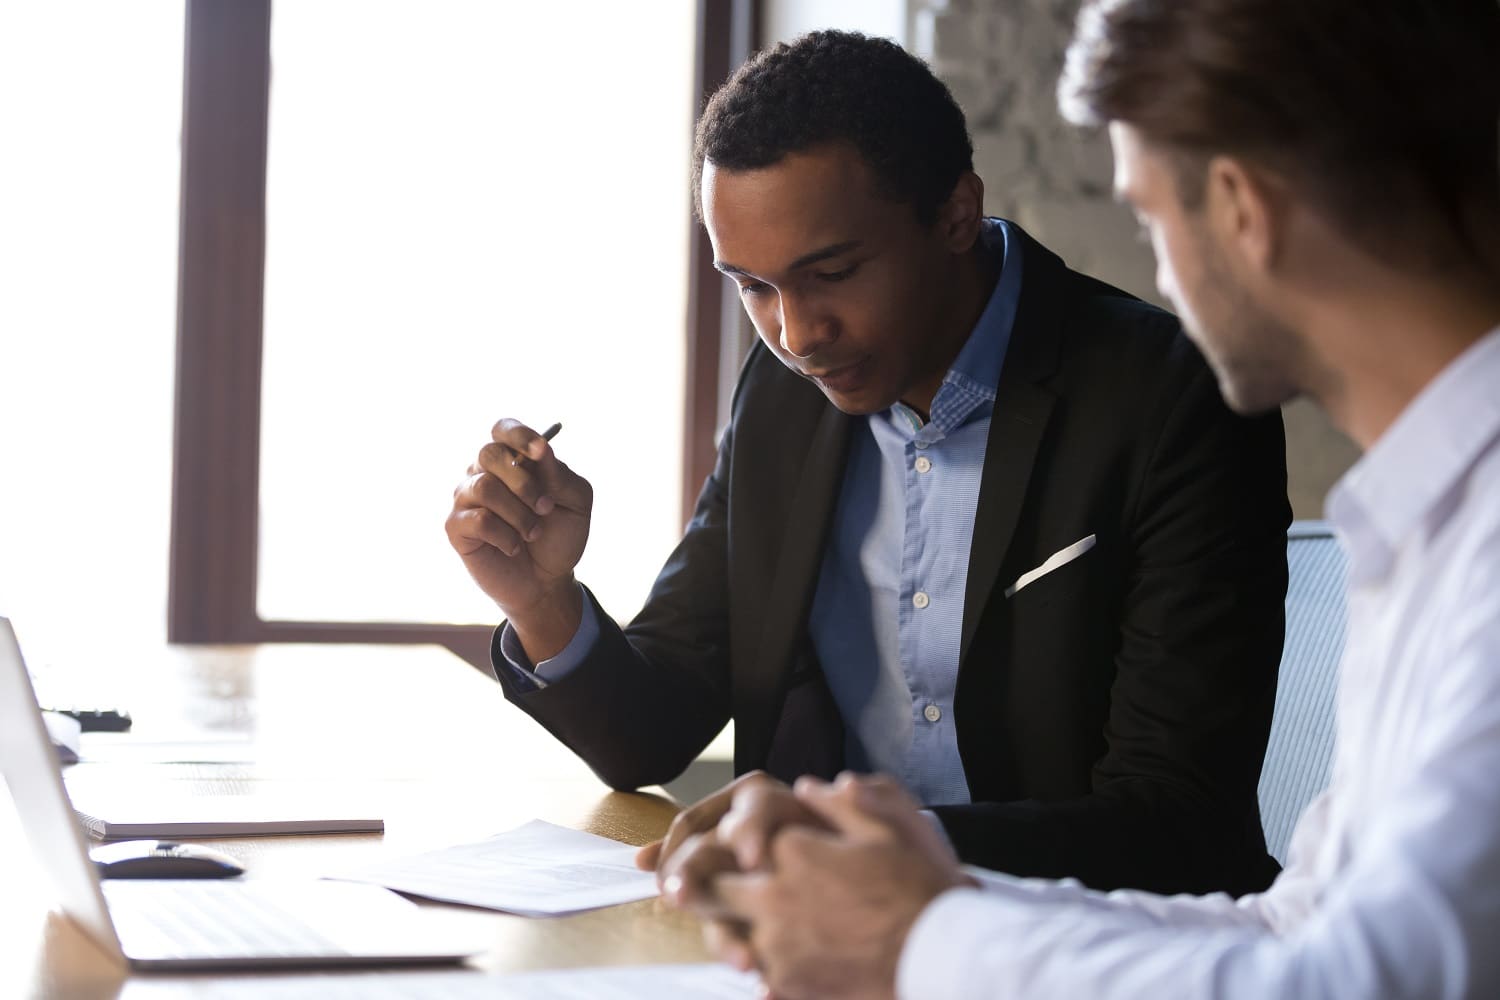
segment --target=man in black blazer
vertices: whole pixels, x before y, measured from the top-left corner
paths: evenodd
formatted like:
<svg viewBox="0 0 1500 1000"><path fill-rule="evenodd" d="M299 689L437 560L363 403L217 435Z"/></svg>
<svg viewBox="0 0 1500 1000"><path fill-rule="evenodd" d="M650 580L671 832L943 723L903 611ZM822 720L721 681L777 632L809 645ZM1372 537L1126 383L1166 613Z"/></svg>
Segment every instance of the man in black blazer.
<svg viewBox="0 0 1500 1000"><path fill-rule="evenodd" d="M1280 419L1238 419L1223 406L1210 373L1170 315L1075 271L1013 224L985 218L963 118L944 86L919 62L888 42L825 31L757 56L713 98L699 127L696 180L718 267L736 281L762 340L746 360L715 467L688 528L638 617L620 629L571 575L586 540L592 491L530 427L502 420L457 492L447 531L472 574L509 617L494 639L495 672L509 697L570 746L615 789L671 781L732 717L736 773L763 771L778 781L877 765L901 773L927 800L963 860L1022 875L1077 877L1093 887L1242 893L1267 886L1277 868L1264 851L1256 797L1282 641L1287 509ZM710 832L728 801L723 793L684 813L663 851ZM931 455L973 472L942 497L925 493ZM913 578L950 549L960 555L950 579Z"/></svg>

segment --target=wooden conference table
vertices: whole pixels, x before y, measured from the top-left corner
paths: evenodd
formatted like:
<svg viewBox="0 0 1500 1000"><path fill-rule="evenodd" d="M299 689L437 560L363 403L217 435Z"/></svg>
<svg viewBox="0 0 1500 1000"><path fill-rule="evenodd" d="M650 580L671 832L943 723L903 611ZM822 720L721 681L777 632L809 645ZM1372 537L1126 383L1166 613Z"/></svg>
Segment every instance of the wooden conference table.
<svg viewBox="0 0 1500 1000"><path fill-rule="evenodd" d="M103 757L68 767L65 778L76 804L85 807L148 785L166 784L194 795L315 794L380 810L387 824L384 835L324 835L208 841L244 860L251 876L317 875L344 866L477 840L536 818L640 845L661 836L679 806L666 794L612 792L536 723L504 701L498 686L442 647L268 645L235 647L172 647L135 657L112 676L135 720L134 732L84 746L85 757ZM7 792L0 795L0 996L91 1000L141 994L166 997L199 995L223 980L265 973L135 975L115 965L53 907L51 890L20 830ZM455 975L491 975L520 970L707 960L696 921L653 899L569 917L534 919L434 904L449 921L480 924L491 948ZM38 682L47 699L46 673Z"/></svg>

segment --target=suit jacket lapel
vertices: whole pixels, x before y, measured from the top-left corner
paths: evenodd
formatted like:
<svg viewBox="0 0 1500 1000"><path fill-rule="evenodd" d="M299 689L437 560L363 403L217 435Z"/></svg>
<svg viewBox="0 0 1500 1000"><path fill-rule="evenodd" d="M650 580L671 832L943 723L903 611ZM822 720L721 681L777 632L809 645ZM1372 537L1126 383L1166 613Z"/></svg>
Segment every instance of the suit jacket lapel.
<svg viewBox="0 0 1500 1000"><path fill-rule="evenodd" d="M1042 441L1057 395L1043 384L1057 369L1064 314L1061 285L1067 273L1061 259L1014 226L1021 239L1024 279L1000 380L987 443L967 576L959 661L961 669L978 624L1009 551Z"/></svg>
<svg viewBox="0 0 1500 1000"><path fill-rule="evenodd" d="M813 432L790 504L774 572L767 591L761 638L753 669L744 677L743 704L752 711L766 714L737 731L763 738L766 745L745 748L749 760L761 760L765 756L798 643L804 633L825 548L828 533L842 483L853 420L831 405L825 405Z"/></svg>

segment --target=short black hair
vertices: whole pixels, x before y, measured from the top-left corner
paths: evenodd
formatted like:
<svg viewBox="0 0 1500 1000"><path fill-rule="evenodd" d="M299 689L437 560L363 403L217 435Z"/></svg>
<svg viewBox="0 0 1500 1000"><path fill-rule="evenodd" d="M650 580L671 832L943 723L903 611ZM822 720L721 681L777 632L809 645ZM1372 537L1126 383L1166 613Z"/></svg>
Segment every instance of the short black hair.
<svg viewBox="0 0 1500 1000"><path fill-rule="evenodd" d="M788 154L828 143L846 142L853 146L874 172L884 196L912 205L921 224L929 226L963 174L972 169L972 146L963 114L946 85L922 61L891 41L852 32L828 30L813 32L759 53L740 67L709 101L696 129L692 177L694 204L701 217L701 177L705 160L730 171L749 170L772 165Z"/></svg>

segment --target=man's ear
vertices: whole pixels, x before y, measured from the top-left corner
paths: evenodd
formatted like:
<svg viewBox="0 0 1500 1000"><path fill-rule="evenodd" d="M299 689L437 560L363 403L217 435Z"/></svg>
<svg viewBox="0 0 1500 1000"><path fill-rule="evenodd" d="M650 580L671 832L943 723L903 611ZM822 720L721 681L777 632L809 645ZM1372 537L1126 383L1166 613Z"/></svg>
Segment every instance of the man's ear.
<svg viewBox="0 0 1500 1000"><path fill-rule="evenodd" d="M942 239L950 251L957 253L967 252L979 237L983 217L983 202L984 188L982 179L972 171L965 171L959 178L946 201L939 207L937 222Z"/></svg>
<svg viewBox="0 0 1500 1000"><path fill-rule="evenodd" d="M1285 203L1281 186L1270 176L1233 157L1215 155L1206 167L1205 210L1209 227L1219 242L1240 264L1260 273L1268 272L1276 267L1284 239Z"/></svg>

